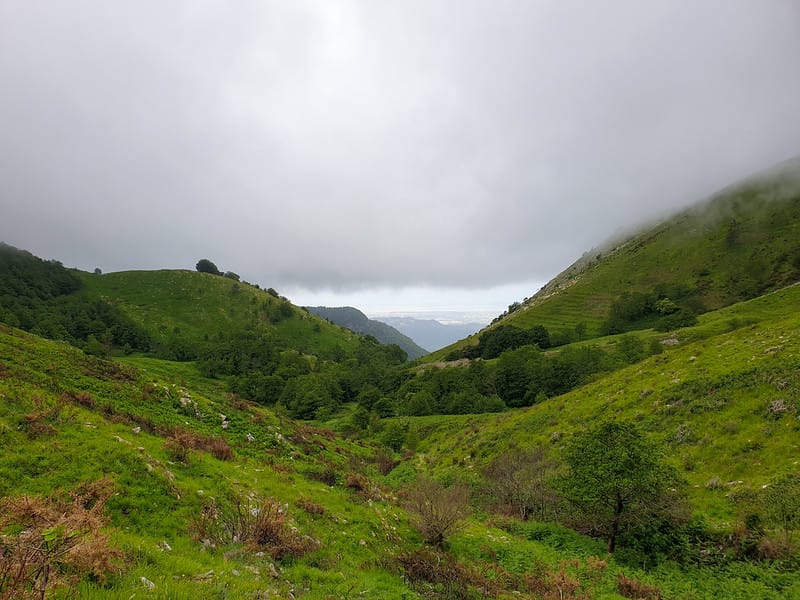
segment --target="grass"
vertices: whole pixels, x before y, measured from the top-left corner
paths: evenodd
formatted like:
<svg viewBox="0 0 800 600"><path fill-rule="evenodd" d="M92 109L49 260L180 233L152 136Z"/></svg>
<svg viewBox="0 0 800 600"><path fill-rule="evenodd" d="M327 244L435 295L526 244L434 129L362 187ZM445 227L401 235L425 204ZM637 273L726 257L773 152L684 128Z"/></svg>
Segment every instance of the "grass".
<svg viewBox="0 0 800 600"><path fill-rule="evenodd" d="M587 253L549 283L518 309L502 319L500 323L525 329L542 324L552 333L564 331L573 332L579 323L585 323L587 337L598 337L611 304L624 291L650 292L659 284L681 285L689 288L695 304L710 312L769 291L780 289L800 278L800 186L780 174L725 190L716 196L650 228ZM427 362L441 360L454 350L476 342L478 337L472 337L424 357Z"/></svg>
<svg viewBox="0 0 800 600"><path fill-rule="evenodd" d="M157 271L131 271L98 275L79 272L91 298L102 298L120 307L152 336L158 344L183 343L194 349L229 332L250 329L260 329L273 331L286 340L290 346L304 352L327 355L339 347L345 350L355 348L357 343L356 334L327 322L254 286L218 276L183 270L161 270Z"/></svg>
<svg viewBox="0 0 800 600"><path fill-rule="evenodd" d="M431 457L434 469L444 472L466 468L475 472L495 456L512 447L546 446L556 453L571 433L589 423L610 416L637 421L646 430L669 446L671 458L681 469L691 486L693 499L701 512L712 516L718 524L730 523L735 509L726 496L732 491L759 488L775 475L793 470L798 447L797 436L800 429L795 403L800 389L800 317L791 316L746 326L735 331L690 342L605 377L565 395L518 412L454 417L427 417L405 418L418 433L420 460ZM770 404L781 397L788 401L788 411L770 414ZM706 490L706 482L716 477L724 484L721 490ZM698 328L716 326L711 317ZM784 294L777 293L773 300L781 306Z"/></svg>
<svg viewBox="0 0 800 600"><path fill-rule="evenodd" d="M193 364L135 355L104 361L71 347L0 325L0 498L63 493L86 481L110 478L115 492L106 505L110 542L124 557L105 583L87 576L50 594L55 598L413 598L482 597L566 597L619 598L624 585L644 595L656 587L663 598L800 598L796 561L647 563L633 550L606 557L603 543L558 525L492 517L476 502L462 529L446 541L447 554L427 553L401 499L419 473L480 488L482 468L509 449L542 446L556 458L572 434L606 416L632 420L666 448L668 458L686 480L693 513L721 536L732 536L744 517L739 499L753 494L777 475L797 471L800 424L800 285L785 287L746 302L735 302L749 284L733 267L755 263L772 264L763 281L771 289L794 278L800 205L795 199L762 201L760 191L752 187L734 191L602 253L586 257L553 284L566 290L545 299L546 292L506 320L525 327L540 323L555 331L584 321L593 336L618 289L644 289L671 278L701 287L709 310L695 326L668 333L645 330L630 333L648 343L670 340L663 352L524 410L482 415L405 417L419 442L388 475L379 472L380 433L372 439L349 439L309 424L296 422L226 392L223 382L203 378ZM90 294L118 305L163 345L176 341L196 347L232 330L253 328L277 333L296 349L323 354L356 347L358 338L254 287L219 277L187 271L82 274ZM304 542L302 551L280 557L232 535L203 538L202 515L237 502L248 507L266 506L273 500L281 505L281 517ZM429 580L415 579L402 563L432 569ZM612 349L621 337L609 336L591 342ZM732 240L729 234L734 217L739 224Z"/></svg>
<svg viewBox="0 0 800 600"><path fill-rule="evenodd" d="M312 599L367 597L408 598L435 592L438 584L411 585L401 574L396 557L419 550L422 541L395 496L416 472L434 472L446 478L476 479L480 464L510 444L548 443L553 432L577 427L597 413L618 409L623 413L642 410L639 370L654 382L662 371L686 377L701 364L727 365L730 374L749 364L753 349L773 345L775 336L794 334L798 324L790 317L785 322L741 328L723 335L718 346L707 340L687 344L576 392L527 410L491 416L428 417L409 420L421 435L420 452L383 477L368 463L376 448L278 417L257 406L238 402L192 370L192 365L136 356L112 363L89 357L68 345L48 341L5 327L0 333L0 496L49 493L74 487L78 482L110 476L117 492L108 503L111 541L125 559L105 585L84 578L76 587L54 592L55 598L221 598L302 597ZM497 597L514 597L511 591L527 573L543 586L573 581L592 598L617 598L619 573L660 589L666 598L713 598L723 589L727 598L790 597L798 592L794 578L763 564L701 570L664 564L653 570L604 556L601 543L556 525L495 521L478 512L448 543L448 553L466 569L492 582L516 580ZM300 533L318 540L317 548L302 557L274 560L237 543L206 549L192 535L192 524L211 497L221 501L236 493L279 500ZM734 401L743 414L716 412L701 426L689 401L674 414L659 408L665 427L658 434L667 439L672 427L689 420L700 436L723 415L741 428L719 442L741 452L739 466L729 465L724 451L697 444L676 447L677 461L696 460L694 480L701 481L706 473L753 469L761 462L760 478L784 467L792 448L792 427L782 421L767 422L775 431L758 449L744 448L752 428L765 425L757 400ZM178 426L201 436L222 436L234 450L233 460L218 460L205 450L189 449L186 463L172 460L165 439ZM695 493L698 509L730 518L724 493L701 489ZM356 469L377 487L367 496L345 486L346 474ZM777 355L758 352L756 368L765 372L782 367ZM762 383L736 378L723 388L735 398L737 386L761 389ZM334 473L333 486L318 480L316 474L328 470ZM32 413L41 430L21 425ZM641 419L657 435L654 414ZM788 341L782 357L796 353L795 341ZM675 384L666 383L653 394L668 395ZM622 391L613 392L627 378L638 378ZM219 413L227 415L228 429L222 430ZM180 398L190 398L192 403L183 407ZM305 510L310 500L319 510Z"/></svg>

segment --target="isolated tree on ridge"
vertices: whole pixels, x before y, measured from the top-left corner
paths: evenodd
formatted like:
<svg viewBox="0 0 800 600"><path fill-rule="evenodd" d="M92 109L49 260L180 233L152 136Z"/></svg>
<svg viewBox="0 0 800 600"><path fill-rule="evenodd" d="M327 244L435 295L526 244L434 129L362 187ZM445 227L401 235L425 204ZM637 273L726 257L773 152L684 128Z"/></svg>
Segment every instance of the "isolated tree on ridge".
<svg viewBox="0 0 800 600"><path fill-rule="evenodd" d="M196 267L197 272L209 273L215 275L220 275L222 274L215 264L211 261L207 259L202 259L197 262Z"/></svg>

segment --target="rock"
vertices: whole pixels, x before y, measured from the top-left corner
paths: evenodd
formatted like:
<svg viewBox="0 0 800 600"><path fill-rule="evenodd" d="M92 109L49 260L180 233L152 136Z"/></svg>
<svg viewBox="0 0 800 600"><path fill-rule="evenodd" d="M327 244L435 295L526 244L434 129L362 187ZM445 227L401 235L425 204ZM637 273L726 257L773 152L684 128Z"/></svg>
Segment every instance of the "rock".
<svg viewBox="0 0 800 600"><path fill-rule="evenodd" d="M206 580L210 579L214 577L215 573L213 570L209 570L211 571L194 576L194 580Z"/></svg>
<svg viewBox="0 0 800 600"><path fill-rule="evenodd" d="M152 581L141 575L140 580L141 582L144 587L149 590L154 590L156 586L155 585Z"/></svg>

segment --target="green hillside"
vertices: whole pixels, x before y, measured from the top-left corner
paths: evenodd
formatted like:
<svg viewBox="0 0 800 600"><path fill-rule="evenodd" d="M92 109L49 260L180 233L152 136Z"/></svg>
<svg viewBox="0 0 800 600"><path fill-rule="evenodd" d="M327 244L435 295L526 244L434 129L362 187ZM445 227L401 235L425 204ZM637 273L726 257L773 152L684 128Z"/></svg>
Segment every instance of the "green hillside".
<svg viewBox="0 0 800 600"><path fill-rule="evenodd" d="M594 382L521 411L481 415L408 418L420 439L418 460L436 456L436 468L446 472L456 467L439 457L459 457L456 468L479 472L490 460L514 447L540 446L556 451L571 434L591 423L608 417L634 421L670 448L670 458L691 484L691 496L707 517L722 525L735 518L736 504L730 500L732 493L755 492L780 473L796 472L800 441L800 375L800 285L796 285L701 317L698 326L682 330L668 340L675 343L664 352L598 379Z"/></svg>
<svg viewBox="0 0 800 600"><path fill-rule="evenodd" d="M654 300L669 298L676 306L699 314L751 298L800 280L800 159L794 159L763 174L731 187L661 223L587 253L529 299L495 322L527 330L539 324L561 339L591 338L603 334L613 304L625 294L650 294ZM477 340L474 336L466 341L433 353L429 360L438 360ZM642 314L641 323L633 323L632 329L653 326L652 315Z"/></svg>
<svg viewBox="0 0 800 600"><path fill-rule="evenodd" d="M117 307L148 331L157 343L187 352L232 331L255 330L271 331L285 340L290 347L312 354L332 353L338 347L344 350L352 350L358 346L358 336L322 320L297 307L277 295L248 284L215 275L184 270L162 270L158 271L129 271L99 275L80 273L89 296L106 301Z"/></svg>
<svg viewBox="0 0 800 600"><path fill-rule="evenodd" d="M0 564L3 575L21 545L38 539L51 551L29 555L50 567L46 597L67 598L402 598L561 597L620 598L643 593L668 598L780 598L800 595L795 574L770 563L742 563L723 558L680 566L668 561L643 569L638 555L605 556L604 544L556 525L491 516L478 500L484 492L471 465L501 451L512 433L520 444L543 442L557 448L549 429L558 429L566 438L584 419L575 398L555 401L543 417L535 409L506 415L503 424L474 417L412 421L421 452L402 457L376 445L348 439L283 418L228 394L215 381L202 378L189 364L142 357L114 361L85 355L73 347L4 327L0 329L0 491L4 552ZM413 490L417 472L445 473L445 480L470 480L475 494L472 515L449 536L445 550L427 549L404 500ZM776 461L757 478L746 477L748 487L783 468L790 450L779 441L746 447L749 422L722 434L739 453ZM710 473L726 477L725 457L706 452L695 457L698 481ZM595 390L608 410L625 409L642 391L614 395L616 382ZM13 597L34 597L45 583L40 571L27 571L28 592L14 596L10 579L0 577L0 591ZM687 368L689 345L661 364L642 365L645 372L668 369L681 376ZM726 517L724 487L715 502L703 500L712 518ZM785 440L787 414L769 424L776 440ZM774 343L772 329L751 331L763 345ZM781 353L757 353L773 360L796 351L793 342ZM702 436L687 403L681 416ZM702 438L682 440L685 447L702 449ZM564 410L564 426L548 423ZM248 537L257 525L266 537ZM730 356L738 355L739 341L729 347ZM664 402L661 386L653 394ZM740 340L752 350L752 338Z"/></svg>
<svg viewBox="0 0 800 600"><path fill-rule="evenodd" d="M790 176L798 161L749 181L636 236L585 257L467 346L438 352L428 363L408 365L402 350L347 331L233 276L185 271L84 274L6 246L0 247L0 599L249 598L615 599L800 598L800 282L800 188Z"/></svg>

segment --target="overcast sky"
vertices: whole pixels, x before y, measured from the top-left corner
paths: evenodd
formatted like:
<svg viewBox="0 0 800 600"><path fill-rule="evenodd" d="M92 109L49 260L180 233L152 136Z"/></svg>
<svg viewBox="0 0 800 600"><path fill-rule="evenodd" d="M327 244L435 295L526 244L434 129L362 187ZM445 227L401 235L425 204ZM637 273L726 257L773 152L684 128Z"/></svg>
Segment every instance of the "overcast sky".
<svg viewBox="0 0 800 600"><path fill-rule="evenodd" d="M800 153L800 4L797 0L533 1L406 0L320 1L0 1L0 240L83 269L191 268L203 256L255 283L276 288L298 304L353 304L372 313L413 307L499 310L532 292L583 253L626 227L690 203L742 177Z"/></svg>

